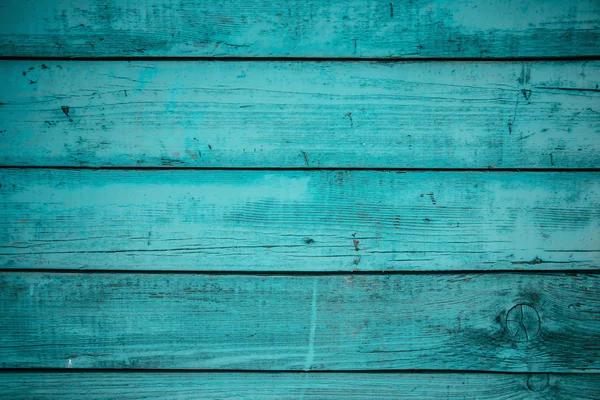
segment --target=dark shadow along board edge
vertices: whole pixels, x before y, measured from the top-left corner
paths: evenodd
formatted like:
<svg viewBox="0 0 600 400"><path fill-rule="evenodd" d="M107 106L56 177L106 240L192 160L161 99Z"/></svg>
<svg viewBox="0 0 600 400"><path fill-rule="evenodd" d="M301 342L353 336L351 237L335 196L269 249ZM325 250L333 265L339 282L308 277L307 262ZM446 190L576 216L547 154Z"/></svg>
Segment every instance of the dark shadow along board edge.
<svg viewBox="0 0 600 400"><path fill-rule="evenodd" d="M392 57L431 58L475 57L482 58L600 56L600 5L595 0L559 1L532 0L525 3L506 0L491 2L480 0L399 1L351 0L310 1L292 0L286 2L257 0L222 2L197 0L169 2L110 0L84 6L74 0L55 3L40 0L4 2L0 16L0 57L115 57L261 57L388 58Z"/></svg>

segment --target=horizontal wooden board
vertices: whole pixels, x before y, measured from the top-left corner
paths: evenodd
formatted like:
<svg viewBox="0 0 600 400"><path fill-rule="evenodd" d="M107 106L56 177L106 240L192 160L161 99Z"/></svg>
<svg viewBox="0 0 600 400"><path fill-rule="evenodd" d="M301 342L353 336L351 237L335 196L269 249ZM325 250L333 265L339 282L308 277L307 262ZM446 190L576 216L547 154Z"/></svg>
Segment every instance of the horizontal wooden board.
<svg viewBox="0 0 600 400"><path fill-rule="evenodd" d="M250 400L267 399L325 399L329 400L398 399L444 399L521 400L584 399L595 400L600 390L597 374L564 375L548 374L507 374L389 373L374 374L354 373L350 374L332 373L287 374L249 373L119 373L0 373L0 395L16 400L57 398L61 399L82 398L97 400L204 399L246 399Z"/></svg>
<svg viewBox="0 0 600 400"><path fill-rule="evenodd" d="M600 372L600 276L576 274L455 274L274 276L181 274L49 273L4 272L0 276L0 304L4 313L0 323L0 359L4 368L77 368L315 370L357 370L410 369L539 372Z"/></svg>
<svg viewBox="0 0 600 400"><path fill-rule="evenodd" d="M0 9L0 56L75 56L96 57L100 56L255 57L455 57L600 56L600 3L595 0L498 0L493 2L482 0L338 0L302 1L247 0L224 2L213 0L136 1L120 0L106 0L83 4L79 1L4 0Z"/></svg>
<svg viewBox="0 0 600 400"><path fill-rule="evenodd" d="M520 172L399 172L356 171L100 170L2 169L0 175L0 267L14 268L230 271L331 271L561 269L598 269L600 257L600 174L591 172L524 173Z"/></svg>
<svg viewBox="0 0 600 400"><path fill-rule="evenodd" d="M25 166L254 167L465 168L600 168L600 62L450 62L395 62L391 63L357 62L65 62L2 61L0 73L4 80L0 100L0 165Z"/></svg>

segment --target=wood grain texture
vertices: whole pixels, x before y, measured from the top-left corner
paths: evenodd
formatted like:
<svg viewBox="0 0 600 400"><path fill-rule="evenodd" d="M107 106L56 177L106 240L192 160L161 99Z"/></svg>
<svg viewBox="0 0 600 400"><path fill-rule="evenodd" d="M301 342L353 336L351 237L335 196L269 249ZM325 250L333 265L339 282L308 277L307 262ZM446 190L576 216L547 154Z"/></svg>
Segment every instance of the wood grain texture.
<svg viewBox="0 0 600 400"><path fill-rule="evenodd" d="M105 273L81 274L4 272L0 277L0 301L3 311L0 341L0 359L4 368L86 368L308 370L348 370L419 369L529 372L600 372L600 279L598 275L568 274L456 274L280 276L177 274L123 274Z"/></svg>
<svg viewBox="0 0 600 400"><path fill-rule="evenodd" d="M240 399L254 400L265 399L325 399L329 400L396 399L468 399L497 400L560 400L567 399L596 400L600 391L597 374L566 375L546 374L508 374L408 373L354 374L322 373L296 374L240 373L100 373L0 373L0 394L14 400L83 398L96 400L205 399L221 400Z"/></svg>
<svg viewBox="0 0 600 400"><path fill-rule="evenodd" d="M600 182L598 173L440 172L292 171L165 170L154 171L115 170L0 169L0 265L4 268L15 268L228 271L317 271L504 270L597 269L599 264Z"/></svg>
<svg viewBox="0 0 600 400"><path fill-rule="evenodd" d="M0 9L0 56L80 56L95 57L102 56L303 57L453 57L600 56L600 4L595 0L500 0L492 2L481 0L332 0L306 1L243 0L226 2L199 0L151 1L105 0L88 3L72 0L47 2L42 0L4 0Z"/></svg>
<svg viewBox="0 0 600 400"><path fill-rule="evenodd" d="M0 66L3 88L0 98L0 165L32 166L266 167L461 168L600 168L600 62L462 62L394 63L354 62L62 62L2 61Z"/></svg>

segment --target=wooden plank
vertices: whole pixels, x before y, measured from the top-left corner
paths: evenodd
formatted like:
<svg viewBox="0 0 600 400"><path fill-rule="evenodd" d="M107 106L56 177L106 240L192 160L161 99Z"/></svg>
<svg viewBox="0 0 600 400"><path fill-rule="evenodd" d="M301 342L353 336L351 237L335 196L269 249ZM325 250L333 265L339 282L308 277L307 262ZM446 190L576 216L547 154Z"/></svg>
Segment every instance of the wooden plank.
<svg viewBox="0 0 600 400"><path fill-rule="evenodd" d="M0 173L0 265L4 268L16 268L226 271L320 271L452 270L598 269L600 257L600 174L587 172L526 173L512 172L398 172L353 171L101 170L3 169Z"/></svg>
<svg viewBox="0 0 600 400"><path fill-rule="evenodd" d="M0 102L0 164L16 166L114 166L221 167L500 168L600 168L600 62L463 62L395 63L319 62L59 62L5 61L0 62L0 75L4 79Z"/></svg>
<svg viewBox="0 0 600 400"><path fill-rule="evenodd" d="M354 373L350 374L334 373L287 374L251 373L120 373L0 373L0 395L15 400L22 400L54 398L84 398L93 400L186 399L328 399L352 400L375 399L472 399L493 400L500 399L531 400L596 399L600 390L597 374L562 375L550 374L492 374L474 373L470 374L446 373L386 373L376 374Z"/></svg>
<svg viewBox="0 0 600 400"><path fill-rule="evenodd" d="M25 56L96 57L100 56L259 57L406 57L416 58L447 57L525 57L600 56L600 4L595 0L500 0L492 2L481 0L340 0L304 1L245 0L228 2L199 0L153 1L106 0L84 4L75 0L52 2L41 0L4 0L0 14L0 56Z"/></svg>
<svg viewBox="0 0 600 400"><path fill-rule="evenodd" d="M594 275L511 273L489 274L455 274L274 276L181 274L49 273L4 272L0 277L0 301L3 311L0 356L3 368L78 368L312 370L358 370L411 369L534 372L600 372L600 276Z"/></svg>

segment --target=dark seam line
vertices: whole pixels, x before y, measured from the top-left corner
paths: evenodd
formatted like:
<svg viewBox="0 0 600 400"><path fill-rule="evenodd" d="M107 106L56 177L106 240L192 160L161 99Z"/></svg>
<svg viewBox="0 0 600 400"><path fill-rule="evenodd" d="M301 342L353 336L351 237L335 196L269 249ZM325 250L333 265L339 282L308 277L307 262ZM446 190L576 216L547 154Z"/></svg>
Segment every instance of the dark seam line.
<svg viewBox="0 0 600 400"><path fill-rule="evenodd" d="M577 88L556 87L538 86L536 86L535 89L550 90L568 91L583 92L591 92L596 93L600 92L600 89L596 88L597 89Z"/></svg>
<svg viewBox="0 0 600 400"><path fill-rule="evenodd" d="M43 57L37 56L0 56L0 61L122 61L216 61L237 62L241 61L258 62L274 62L278 61L289 62L354 62L358 61L369 62L380 62L384 63L395 62L459 62L463 61L472 62L517 62L521 61L525 62L546 61L596 61L600 60L600 55L574 56L562 56L558 56L486 57L487 58L475 57L431 57L425 58L396 56L394 57L353 57L241 57L177 56L101 56L97 57L83 56L47 56Z"/></svg>
<svg viewBox="0 0 600 400"><path fill-rule="evenodd" d="M402 373L411 374L483 374L506 375L543 375L547 374L558 375L597 375L598 372L526 372L504 371L472 370L417 369L391 369L369 370L321 370L317 371L289 370L264 370L242 369L124 369L120 369L68 368L4 368L0 370L0 374L13 373L21 373L25 374L36 373L64 373L69 374L94 373L142 373L165 374L185 373L192 374L217 373L222 374L311 374L317 375L322 374L398 374Z"/></svg>
<svg viewBox="0 0 600 400"><path fill-rule="evenodd" d="M30 269L24 268L0 268L0 274L9 273L36 273L59 274L104 274L109 275L122 274L137 275L135 274L148 275L224 275L229 276L233 275L262 277L267 276L368 276L399 275L450 275L459 277L465 275L491 275L496 274L529 275L533 274L540 275L595 275L600 274L600 269L558 269L554 270L544 269L512 270L503 269L493 270L422 270L418 271L412 270L399 270L381 271L377 270L367 271L254 271L232 270L207 270L203 271L175 270L137 270L107 269L103 270L95 269L44 269L34 268Z"/></svg>
<svg viewBox="0 0 600 400"><path fill-rule="evenodd" d="M0 165L0 169L37 169L60 170L123 170L146 171L176 171L180 170L211 171L279 171L364 171L387 172L600 172L600 168L400 168L378 167L317 167L313 168L305 167L194 167L150 166L146 167L134 166L46 166L39 165L31 166Z"/></svg>

